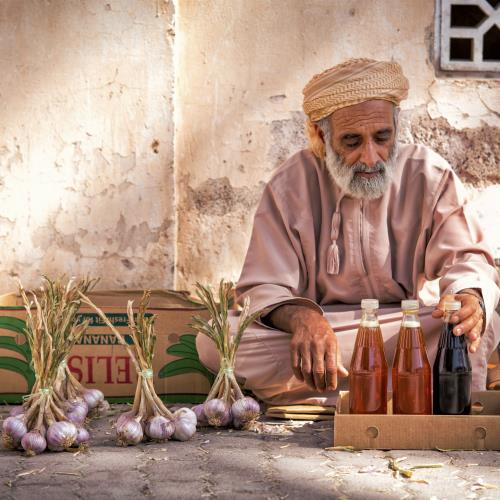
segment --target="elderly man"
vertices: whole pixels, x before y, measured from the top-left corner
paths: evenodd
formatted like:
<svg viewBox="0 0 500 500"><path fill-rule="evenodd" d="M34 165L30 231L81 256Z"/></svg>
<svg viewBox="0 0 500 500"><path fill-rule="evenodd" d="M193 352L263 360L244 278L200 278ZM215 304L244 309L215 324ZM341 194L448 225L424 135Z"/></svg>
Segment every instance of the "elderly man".
<svg viewBox="0 0 500 500"><path fill-rule="evenodd" d="M435 357L445 299L452 297L461 301L462 307L452 319L455 323L454 334L468 336L473 370L473 390L485 389L487 358L499 341L500 321L494 310L499 298L498 280L492 257L479 226L466 203L463 186L445 160L424 146L397 144L397 123L398 105L407 95L408 83L397 63L357 59L347 61L313 77L303 90L310 148L294 155L279 168L267 186L255 216L253 232L237 291L239 301L250 296L253 310L263 309L259 324L249 329L244 336L239 350L236 373L250 390L267 403L285 403L335 404L338 376L346 378L360 316L359 305L363 298L378 298L381 304L380 317L387 359L391 363L401 318L399 304L402 299L415 298L438 306L421 308L421 317L431 364ZM198 349L202 362L212 370L217 370L217 356L213 346L204 336L198 336ZM432 300L432 286L440 288Z"/></svg>

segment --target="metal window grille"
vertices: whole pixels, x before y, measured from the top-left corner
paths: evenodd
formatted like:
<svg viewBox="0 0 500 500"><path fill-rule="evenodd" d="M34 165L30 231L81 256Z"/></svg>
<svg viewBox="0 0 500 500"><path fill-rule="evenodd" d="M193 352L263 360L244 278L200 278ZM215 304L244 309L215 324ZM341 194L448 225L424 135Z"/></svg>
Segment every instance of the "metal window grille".
<svg viewBox="0 0 500 500"><path fill-rule="evenodd" d="M440 66L442 70L469 71L489 71L496 72L500 71L500 0L441 0L441 18L440 29L441 33Z"/></svg>

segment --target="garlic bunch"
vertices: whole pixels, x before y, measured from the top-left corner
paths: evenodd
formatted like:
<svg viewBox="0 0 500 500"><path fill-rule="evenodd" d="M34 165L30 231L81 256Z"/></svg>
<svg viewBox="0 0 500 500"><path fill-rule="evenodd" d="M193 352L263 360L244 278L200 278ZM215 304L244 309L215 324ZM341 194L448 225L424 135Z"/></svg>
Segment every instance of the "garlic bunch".
<svg viewBox="0 0 500 500"><path fill-rule="evenodd" d="M225 427L232 424L235 428L240 428L257 419L260 413L259 403L252 398L244 396L239 386L234 373L236 354L241 337L246 328L260 315L261 311L249 314L249 299L246 299L239 320L236 334L231 336L228 314L232 299L233 283L221 281L219 287L218 305L211 289L197 283L197 294L200 300L206 307L210 314L210 320L208 321L198 316L194 316L192 327L213 340L219 352L220 358L220 369L204 404L195 406L193 410L197 415L199 425L209 425L217 427Z"/></svg>
<svg viewBox="0 0 500 500"><path fill-rule="evenodd" d="M69 372L65 362L72 348L81 337L88 326L87 322L79 323L77 317L80 301L79 293L87 291L95 284L95 280L69 281L66 285L60 280L53 281L45 277L43 286L29 299L26 292L20 284L20 291L26 311L26 334L32 356L32 363L35 374L35 382L31 392L21 406L13 407L10 411L10 415L3 423L2 439L5 447L12 449L24 449L29 456L41 453L46 449L61 451L79 442L89 443L89 432L83 428L88 412L88 404L74 391L68 391L60 375Z"/></svg>
<svg viewBox="0 0 500 500"><path fill-rule="evenodd" d="M121 415L116 423L117 444L121 446L136 445L146 439L162 442L172 438L183 441L190 439L196 431L197 418L194 412L186 408L182 408L174 413L167 408L156 393L153 382L153 372L152 368L156 338L154 331L154 317L145 313L150 296L150 292L145 292L140 304L138 314L134 313L132 300L127 305L128 324L133 342L132 347L126 343L121 333L116 330L104 313L85 296L81 295L82 301L94 309L115 335L119 343L125 347L137 372L138 380L132 410Z"/></svg>

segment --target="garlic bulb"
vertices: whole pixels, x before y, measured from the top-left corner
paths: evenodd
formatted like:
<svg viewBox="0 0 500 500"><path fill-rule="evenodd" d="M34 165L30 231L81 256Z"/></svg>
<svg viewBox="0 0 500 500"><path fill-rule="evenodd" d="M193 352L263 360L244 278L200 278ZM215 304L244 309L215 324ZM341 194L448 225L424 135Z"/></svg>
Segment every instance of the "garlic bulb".
<svg viewBox="0 0 500 500"><path fill-rule="evenodd" d="M229 408L223 400L215 398L204 403L204 412L207 418L209 424L213 426L220 426L227 425L229 418Z"/></svg>
<svg viewBox="0 0 500 500"><path fill-rule="evenodd" d="M197 418L197 425L200 426L204 426L208 425L208 421L206 416L204 412L204 405L202 404L198 404L192 408Z"/></svg>
<svg viewBox="0 0 500 500"><path fill-rule="evenodd" d="M24 407L21 405L17 406L14 406L10 409L9 414L9 416L16 417L14 416L19 416L24 414Z"/></svg>
<svg viewBox="0 0 500 500"><path fill-rule="evenodd" d="M197 418L195 412L188 408L184 407L179 409L174 413L174 418L177 420L182 418L183 419L190 422L191 423L196 426L197 422Z"/></svg>
<svg viewBox="0 0 500 500"><path fill-rule="evenodd" d="M175 431L173 435L174 439L181 441L186 441L190 439L196 432L196 425L194 425L189 421L181 419L175 422Z"/></svg>
<svg viewBox="0 0 500 500"><path fill-rule="evenodd" d="M23 437L21 441L21 445L26 452L27 456L33 456L41 453L47 448L47 444L46 440L40 431L34 430L26 433Z"/></svg>
<svg viewBox="0 0 500 500"><path fill-rule="evenodd" d="M145 432L147 436L153 440L158 441L164 441L170 438L174 434L175 428L174 423L163 416L159 415L151 418L146 422L145 428Z"/></svg>
<svg viewBox="0 0 500 500"><path fill-rule="evenodd" d="M257 401L250 397L244 397L234 402L231 409L232 411L233 417L238 419L241 423L245 423L254 420L259 416L260 412L260 407Z"/></svg>
<svg viewBox="0 0 500 500"><path fill-rule="evenodd" d="M196 414L191 410L187 408L181 408L174 413L175 431L173 436L175 440L184 441L189 440L196 432L196 427L197 423Z"/></svg>
<svg viewBox="0 0 500 500"><path fill-rule="evenodd" d="M62 451L71 447L77 436L77 428L73 423L65 421L52 423L47 431L46 437L48 448L52 451Z"/></svg>
<svg viewBox="0 0 500 500"><path fill-rule="evenodd" d="M117 443L122 446L135 445L141 442L143 438L143 431L141 423L133 418L124 418L120 424L116 426L117 438Z"/></svg>
<svg viewBox="0 0 500 500"><path fill-rule="evenodd" d="M117 427L124 423L124 422L129 420L134 417L134 415L133 411L127 411L129 412L122 413L117 419L115 427Z"/></svg>
<svg viewBox="0 0 500 500"><path fill-rule="evenodd" d="M3 431L2 438L4 447L8 449L16 449L20 446L22 438L27 432L27 428L22 418L12 416L5 419L2 427Z"/></svg>
<svg viewBox="0 0 500 500"><path fill-rule="evenodd" d="M225 427L229 426L232 422L233 420L233 416L230 408L227 412L220 420L219 426L221 427Z"/></svg>
<svg viewBox="0 0 500 500"><path fill-rule="evenodd" d="M65 414L69 421L73 423L77 426L80 426L84 423L88 413L88 406L84 399L78 399L68 402Z"/></svg>
<svg viewBox="0 0 500 500"><path fill-rule="evenodd" d="M88 431L88 430L83 427L78 427L77 430L77 436L73 444L73 446L77 446L84 445L88 444L90 440L90 435Z"/></svg>
<svg viewBox="0 0 500 500"><path fill-rule="evenodd" d="M100 390L96 389L88 389L83 392L83 397L88 406L89 409L93 409L97 407L104 399L104 395Z"/></svg>

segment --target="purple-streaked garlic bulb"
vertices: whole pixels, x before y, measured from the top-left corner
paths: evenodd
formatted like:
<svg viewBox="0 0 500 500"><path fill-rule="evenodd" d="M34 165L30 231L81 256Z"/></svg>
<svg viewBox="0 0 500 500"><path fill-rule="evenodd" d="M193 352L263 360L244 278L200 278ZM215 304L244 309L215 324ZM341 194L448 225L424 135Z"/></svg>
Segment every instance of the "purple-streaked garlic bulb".
<svg viewBox="0 0 500 500"><path fill-rule="evenodd" d="M21 444L26 453L27 456L34 456L42 453L47 447L47 443L45 438L41 432L37 430L32 431L28 432L22 437Z"/></svg>
<svg viewBox="0 0 500 500"><path fill-rule="evenodd" d="M232 422L233 420L233 416L230 408L229 410L225 416L221 419L219 426L221 427L225 427L229 426Z"/></svg>
<svg viewBox="0 0 500 500"><path fill-rule="evenodd" d="M10 409L9 414L9 416L16 417L16 416L20 416L24 414L24 407L21 405L17 406L14 406Z"/></svg>
<svg viewBox="0 0 500 500"><path fill-rule="evenodd" d="M161 415L158 415L151 418L146 422L145 429L145 434L152 440L161 442L167 440L174 434L175 428L174 422Z"/></svg>
<svg viewBox="0 0 500 500"><path fill-rule="evenodd" d="M181 408L174 413L175 431L173 437L177 440L182 441L186 441L190 439L196 432L196 427L197 423L196 414L191 410L187 408Z"/></svg>
<svg viewBox="0 0 500 500"><path fill-rule="evenodd" d="M75 441L74 440L73 446L77 447L83 445L87 445L90 441L90 435L87 429L83 427L78 427L77 430L77 435Z"/></svg>
<svg viewBox="0 0 500 500"><path fill-rule="evenodd" d="M66 421L52 423L48 429L46 435L46 439L48 447L51 451L62 451L71 447L73 444L77 436L77 427L73 423Z"/></svg>
<svg viewBox="0 0 500 500"><path fill-rule="evenodd" d="M133 411L127 411L129 412L122 413L118 418L116 422L115 427L121 426L120 425L125 422L129 420L135 416Z"/></svg>
<svg viewBox="0 0 500 500"><path fill-rule="evenodd" d="M139 444L143 438L143 429L141 423L134 418L124 418L116 428L117 438L117 442L119 446L135 445Z"/></svg>
<svg viewBox="0 0 500 500"><path fill-rule="evenodd" d="M3 423L2 429L3 431L2 436L3 446L8 449L16 449L20 446L22 438L27 432L27 428L25 424L23 419L18 416L12 416L5 419Z"/></svg>
<svg viewBox="0 0 500 500"><path fill-rule="evenodd" d="M81 399L77 399L69 402L65 413L69 421L73 423L77 426L80 426L84 423L88 413L89 408L85 400Z"/></svg>
<svg viewBox="0 0 500 500"><path fill-rule="evenodd" d="M212 399L204 403L204 412L207 418L209 424L216 427L226 425L228 425L223 423L228 421L230 408L228 406L223 400L219 399Z"/></svg>
<svg viewBox="0 0 500 500"><path fill-rule="evenodd" d="M89 410L98 407L104 399L104 395L101 390L95 389L86 389L83 393L83 397L88 406Z"/></svg>
<svg viewBox="0 0 500 500"><path fill-rule="evenodd" d="M232 410L233 417L238 419L242 423L246 423L256 419L260 413L260 407L257 401L250 397L245 397L235 401L232 406L231 410Z"/></svg>
<svg viewBox="0 0 500 500"><path fill-rule="evenodd" d="M194 406L192 409L195 414L197 418L197 425L200 426L206 426L208 425L208 421L206 416L204 412L204 403Z"/></svg>
<svg viewBox="0 0 500 500"><path fill-rule="evenodd" d="M187 421L196 426L197 422L197 418L195 412L189 408L185 407L184 407L175 411L174 415L175 419L179 419L181 418Z"/></svg>

